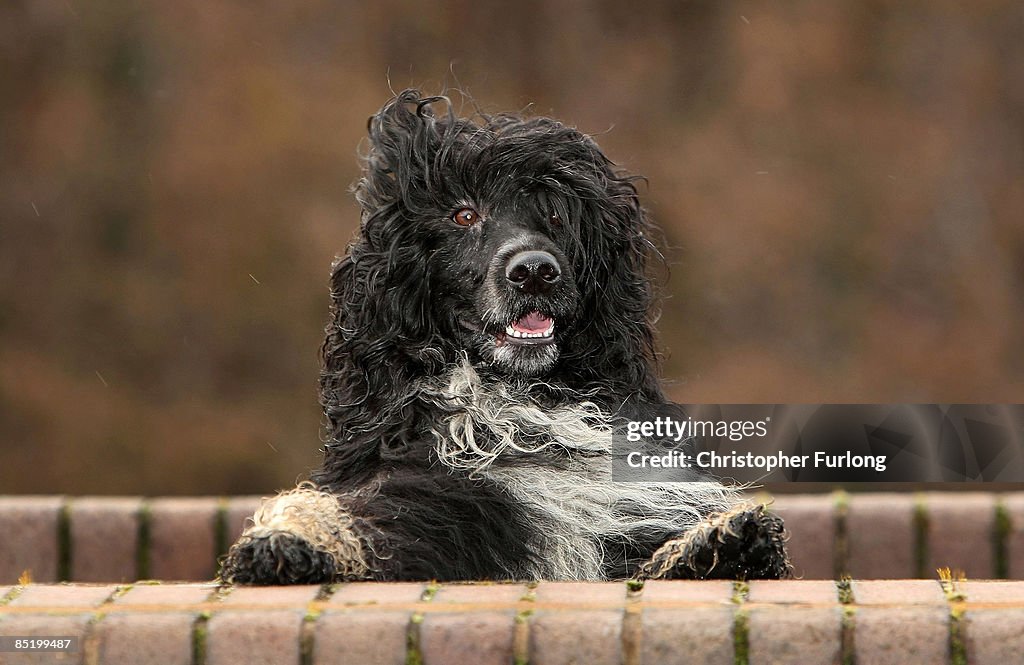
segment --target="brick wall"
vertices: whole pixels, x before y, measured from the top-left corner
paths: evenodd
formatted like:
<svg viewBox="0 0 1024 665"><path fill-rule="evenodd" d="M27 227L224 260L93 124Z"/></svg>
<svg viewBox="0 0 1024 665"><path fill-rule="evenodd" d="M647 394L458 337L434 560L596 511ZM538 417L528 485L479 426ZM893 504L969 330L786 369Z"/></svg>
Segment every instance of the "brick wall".
<svg viewBox="0 0 1024 665"><path fill-rule="evenodd" d="M259 497L142 498L114 497L8 497L0 497L0 534L17 534L0 540L0 584L16 582L26 569L35 582L75 581L80 582L129 582L141 579L188 581L211 580L217 571L217 560L237 537L259 503Z"/></svg>
<svg viewBox="0 0 1024 665"><path fill-rule="evenodd" d="M847 573L858 579L933 578L937 567L960 569L971 579L1024 578L1024 492L1020 493L826 494L777 496L771 507L783 516L791 533L790 550L800 579L836 579ZM235 539L258 503L258 497L194 498L0 497L0 556L0 584L16 582L27 569L35 582L130 582L140 579L196 581L213 579L217 559Z"/></svg>
<svg viewBox="0 0 1024 665"><path fill-rule="evenodd" d="M969 579L1024 578L1024 493L953 492L837 494L779 495L771 507L783 516L791 535L790 550L797 576L803 579L837 579L844 574L860 579L933 578L937 568L944 567L963 571Z"/></svg>
<svg viewBox="0 0 1024 665"><path fill-rule="evenodd" d="M808 581L702 582L649 582L640 589L623 583L458 584L446 585L357 583L319 587L219 588L210 584L60 585L0 586L0 635L79 637L80 649L74 653L38 655L0 653L0 663L60 662L87 665L229 665L289 664L386 665L526 665L639 665L885 663L1004 665L1019 662L1024 649L1024 582L910 580L855 582Z"/></svg>

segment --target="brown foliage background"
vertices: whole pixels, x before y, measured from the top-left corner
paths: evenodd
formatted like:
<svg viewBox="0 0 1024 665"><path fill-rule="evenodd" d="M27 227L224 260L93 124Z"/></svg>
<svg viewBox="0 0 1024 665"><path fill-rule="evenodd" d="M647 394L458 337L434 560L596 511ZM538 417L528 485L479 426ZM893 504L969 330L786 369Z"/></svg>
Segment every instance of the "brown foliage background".
<svg viewBox="0 0 1024 665"><path fill-rule="evenodd" d="M347 189L357 176L356 152L369 114L391 95L389 88L462 86L489 111L524 108L558 117L596 135L613 160L650 178L643 198L669 241L661 340L673 397L690 402L1024 402L1024 8L1015 0L962 3L925 1L651 2L528 0L521 2L287 2L13 0L0 6L0 492L200 494L262 492L289 485L317 460L319 417L315 388L329 264L351 239L358 215Z"/></svg>

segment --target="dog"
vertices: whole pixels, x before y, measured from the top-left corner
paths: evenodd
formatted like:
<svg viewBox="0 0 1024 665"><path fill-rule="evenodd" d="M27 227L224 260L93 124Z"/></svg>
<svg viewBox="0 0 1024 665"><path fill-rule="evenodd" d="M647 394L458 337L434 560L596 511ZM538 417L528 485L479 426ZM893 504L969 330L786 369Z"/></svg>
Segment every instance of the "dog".
<svg viewBox="0 0 1024 665"><path fill-rule="evenodd" d="M248 527L222 560L221 579L228 584L291 584L357 580L605 580L633 578L778 578L790 575L783 523L763 506L746 504L737 490L709 478L690 482L624 483L611 480L611 434L624 417L641 417L669 404L658 382L647 263L656 252L632 176L619 171L588 135L552 119L512 114L458 116L448 98L405 89L370 118L368 150L355 194L362 211L359 237L331 270L331 314L322 348L321 400L328 428L323 463L307 483L264 501Z"/></svg>

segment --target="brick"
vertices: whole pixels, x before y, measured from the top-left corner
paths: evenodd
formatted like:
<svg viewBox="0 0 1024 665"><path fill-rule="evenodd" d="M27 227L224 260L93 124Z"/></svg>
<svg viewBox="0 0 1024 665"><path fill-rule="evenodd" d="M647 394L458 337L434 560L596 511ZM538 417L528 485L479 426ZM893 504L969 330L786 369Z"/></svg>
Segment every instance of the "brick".
<svg viewBox="0 0 1024 665"><path fill-rule="evenodd" d="M290 605L304 609L306 605L316 599L321 587L317 585L301 585L297 586L249 587L234 587L221 603L226 607L241 605L249 606L272 605Z"/></svg>
<svg viewBox="0 0 1024 665"><path fill-rule="evenodd" d="M941 586L938 581L928 580L860 581L854 580L851 587L856 605L940 605L945 609L947 602Z"/></svg>
<svg viewBox="0 0 1024 665"><path fill-rule="evenodd" d="M4 665L32 665L57 663L72 665L81 665L84 661L84 652L85 638L92 616L88 614L57 615L41 614L15 614L4 617L0 623L0 634L11 636L42 637L46 636L77 637L80 649L76 652L56 653L0 653L0 662Z"/></svg>
<svg viewBox="0 0 1024 665"><path fill-rule="evenodd" d="M728 581L700 581L680 580L676 581L652 580L645 583L639 600L645 605L663 603L712 603L731 604L733 595L733 584Z"/></svg>
<svg viewBox="0 0 1024 665"><path fill-rule="evenodd" d="M627 588L624 583L551 582L542 582L535 588L535 602L539 604L553 604L586 605L595 604L604 607L623 607L626 601Z"/></svg>
<svg viewBox="0 0 1024 665"><path fill-rule="evenodd" d="M854 637L858 665L901 664L911 662L945 662L948 654L948 633L949 607L941 587L937 581L926 580L866 581L854 580L851 586L856 606Z"/></svg>
<svg viewBox="0 0 1024 665"><path fill-rule="evenodd" d="M911 578L916 576L915 531L914 521L915 509L915 497L909 494L887 493L851 494L846 519L846 530L849 554L847 565L849 574L856 579L878 579Z"/></svg>
<svg viewBox="0 0 1024 665"><path fill-rule="evenodd" d="M734 607L724 605L720 607L696 607L681 609L644 608L642 614L640 657L641 665L732 665L734 661L733 628Z"/></svg>
<svg viewBox="0 0 1024 665"><path fill-rule="evenodd" d="M92 629L98 645L99 661L105 665L137 665L141 663L159 663L163 665L191 665L193 652L193 626L196 615L184 612L154 613L137 613L109 614Z"/></svg>
<svg viewBox="0 0 1024 665"><path fill-rule="evenodd" d="M300 632L305 614L303 610L220 610L214 613L207 625L207 665L234 665L241 662L250 665L276 665L282 663L299 663Z"/></svg>
<svg viewBox="0 0 1024 665"><path fill-rule="evenodd" d="M972 492L952 493L929 493L925 495L928 519L928 534L927 541L928 563L925 573L930 574L938 568L943 567L964 571L968 578L984 579L994 577L993 533L995 526L995 496L990 493Z"/></svg>
<svg viewBox="0 0 1024 665"><path fill-rule="evenodd" d="M528 592L528 588L521 584L447 584L441 587L430 602L434 605L452 603L480 603L488 605L505 604L512 606L524 599Z"/></svg>
<svg viewBox="0 0 1024 665"><path fill-rule="evenodd" d="M885 607L877 606L857 607L855 618L854 639L857 665L903 665L907 663L947 663L949 654L949 609L946 605Z"/></svg>
<svg viewBox="0 0 1024 665"><path fill-rule="evenodd" d="M621 629L624 610L538 610L531 618L529 626L529 664L536 665L617 665L621 662ZM538 590L546 586L542 583Z"/></svg>
<svg viewBox="0 0 1024 665"><path fill-rule="evenodd" d="M429 613L424 616L420 629L420 646L424 665L446 665L454 663L473 663L477 665L507 665L514 660L513 645L515 625L515 613L511 609L507 611L442 614Z"/></svg>
<svg viewBox="0 0 1024 665"><path fill-rule="evenodd" d="M1012 579L1024 579L1024 492L1016 492L1003 495L1003 502L1010 520L1010 529L1007 535L1007 551L1008 577Z"/></svg>
<svg viewBox="0 0 1024 665"><path fill-rule="evenodd" d="M838 591L835 582L824 580L810 580L797 583L787 580L758 580L749 582L749 589L748 602L753 603L794 604L838 604Z"/></svg>
<svg viewBox="0 0 1024 665"><path fill-rule="evenodd" d="M406 665L407 638L411 612L389 611L377 611L362 613L356 610L332 610L324 612L316 622L313 661L315 665Z"/></svg>
<svg viewBox="0 0 1024 665"><path fill-rule="evenodd" d="M37 585L33 584L26 587L19 596L12 601L8 606L13 607L96 607L102 604L112 596L118 588L114 585L99 586L77 585Z"/></svg>
<svg viewBox="0 0 1024 665"><path fill-rule="evenodd" d="M1006 665L1019 662L1024 651L1024 608L1017 607L1004 609L969 609L966 615L966 635L967 661L973 665Z"/></svg>
<svg viewBox="0 0 1024 665"><path fill-rule="evenodd" d="M226 544L229 546L235 542L246 527L252 524L250 520L261 503L261 497L255 496L229 497L224 508L224 514L226 530Z"/></svg>
<svg viewBox="0 0 1024 665"><path fill-rule="evenodd" d="M256 665L262 663L285 663L298 662L301 625L307 613L307 605L317 597L320 586L306 585L300 586L257 587L235 587L221 602L223 609L216 610L207 625L207 665L224 665L239 662Z"/></svg>
<svg viewBox="0 0 1024 665"><path fill-rule="evenodd" d="M840 607L824 608L791 606L787 607L756 607L748 609L749 663L755 665L761 663L802 665L808 663L839 663L841 654L841 611Z"/></svg>
<svg viewBox="0 0 1024 665"><path fill-rule="evenodd" d="M958 584L959 590L964 593L968 603L972 604L976 603L985 604L993 603L1000 604L1012 604L1024 607L1024 583L1018 582L996 581L966 581Z"/></svg>
<svg viewBox="0 0 1024 665"><path fill-rule="evenodd" d="M790 534L788 550L794 565L795 576L799 579L832 579L834 575L834 555L836 543L836 521L833 495L781 495L776 497L770 509L782 517Z"/></svg>
<svg viewBox="0 0 1024 665"><path fill-rule="evenodd" d="M371 604L375 605L410 604L419 602L427 586L420 583L385 583L359 582L342 585L328 600L329 605L354 605Z"/></svg>
<svg viewBox="0 0 1024 665"><path fill-rule="evenodd" d="M621 648L621 633L627 589L624 583L541 582L535 589L535 602L538 608L531 618L529 627L530 665L544 665L548 663L577 663L581 665L619 663ZM591 605L594 609L566 609Z"/></svg>
<svg viewBox="0 0 1024 665"><path fill-rule="evenodd" d="M389 583L357 582L341 585L327 601L325 610L315 625L314 664L362 665L368 663L404 665L406 657L408 629L414 607L420 602L427 585L420 583ZM372 608L373 612L361 613L363 607Z"/></svg>
<svg viewBox="0 0 1024 665"><path fill-rule="evenodd" d="M70 578L77 582L125 582L137 579L138 514L142 501L137 498L104 498L75 499L70 505L71 562Z"/></svg>
<svg viewBox="0 0 1024 665"><path fill-rule="evenodd" d="M23 571L29 570L34 582L56 582L58 577L58 517L62 504L62 497L0 497L0 534L18 534L18 538L5 538L0 549L0 582L9 584L17 582Z"/></svg>
<svg viewBox="0 0 1024 665"><path fill-rule="evenodd" d="M150 506L150 576L155 579L185 581L209 580L214 576L216 547L214 529L217 511L217 500L209 498L176 498L172 499L155 499Z"/></svg>
<svg viewBox="0 0 1024 665"><path fill-rule="evenodd" d="M116 598L110 606L112 610L125 606L142 605L161 605L178 606L199 604L208 601L217 588L215 584L137 584L120 597Z"/></svg>

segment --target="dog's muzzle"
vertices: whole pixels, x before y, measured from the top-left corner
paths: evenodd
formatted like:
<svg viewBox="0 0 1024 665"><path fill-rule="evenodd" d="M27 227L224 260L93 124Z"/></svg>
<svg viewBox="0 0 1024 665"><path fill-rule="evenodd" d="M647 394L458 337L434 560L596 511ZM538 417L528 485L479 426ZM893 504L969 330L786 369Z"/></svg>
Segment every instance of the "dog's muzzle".
<svg viewBox="0 0 1024 665"><path fill-rule="evenodd" d="M482 357L496 367L509 373L525 376L540 376L552 368L560 354L559 344L571 328L578 307L579 295L574 281L572 265L550 238L538 233L520 232L502 242L491 256L482 286L475 295L473 312L458 319L461 326L476 333L473 343L480 351Z"/></svg>
<svg viewBox="0 0 1024 665"><path fill-rule="evenodd" d="M553 344L555 339L556 318L563 311L565 298L567 269L559 251L545 238L534 236L524 236L508 242L496 253L496 260L492 265L492 279L503 286L508 299L504 304L507 313L511 314L503 331L496 336L497 345L534 346Z"/></svg>

